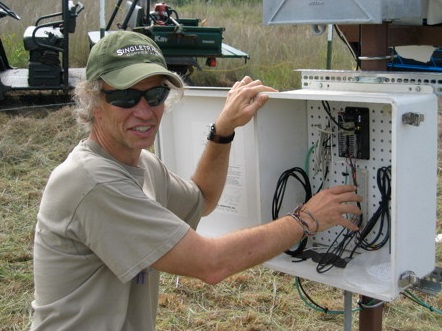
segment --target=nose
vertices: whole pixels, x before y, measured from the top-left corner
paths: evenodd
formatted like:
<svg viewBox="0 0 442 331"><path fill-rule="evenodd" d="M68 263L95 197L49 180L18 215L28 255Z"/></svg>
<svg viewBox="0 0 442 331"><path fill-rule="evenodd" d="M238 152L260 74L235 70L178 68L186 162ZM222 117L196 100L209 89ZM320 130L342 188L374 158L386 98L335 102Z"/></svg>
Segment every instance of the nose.
<svg viewBox="0 0 442 331"><path fill-rule="evenodd" d="M139 102L134 106L134 110L133 114L137 117L144 119L147 119L154 115L154 108L157 108L149 105L147 101L144 97L141 97Z"/></svg>

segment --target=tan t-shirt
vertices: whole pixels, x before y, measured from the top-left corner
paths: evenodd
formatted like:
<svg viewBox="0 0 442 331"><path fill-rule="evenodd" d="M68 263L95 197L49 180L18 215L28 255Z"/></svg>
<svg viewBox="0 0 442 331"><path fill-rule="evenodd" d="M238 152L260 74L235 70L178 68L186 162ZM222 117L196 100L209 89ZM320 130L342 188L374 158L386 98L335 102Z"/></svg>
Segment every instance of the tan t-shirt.
<svg viewBox="0 0 442 331"><path fill-rule="evenodd" d="M154 330L158 297L159 273L150 266L172 248L186 233L190 227L196 228L201 215L203 201L201 193L193 181L185 181L170 173L156 156L146 151L142 152L139 167L132 167L119 163L92 141L86 139L78 145L63 163L54 170L50 177L42 198L35 232L34 259L35 299L32 304L34 313L31 330L60 331L65 330L141 331Z"/></svg>

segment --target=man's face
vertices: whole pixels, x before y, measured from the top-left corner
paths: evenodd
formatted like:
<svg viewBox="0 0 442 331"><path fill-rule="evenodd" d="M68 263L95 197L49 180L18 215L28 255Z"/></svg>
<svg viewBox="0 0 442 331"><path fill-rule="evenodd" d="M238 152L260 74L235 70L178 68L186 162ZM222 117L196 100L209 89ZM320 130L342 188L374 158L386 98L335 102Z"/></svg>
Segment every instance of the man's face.
<svg viewBox="0 0 442 331"><path fill-rule="evenodd" d="M141 150L153 145L161 120L164 110L164 102L156 106L150 106L145 98L141 97L140 101L131 108L123 108L109 104L102 93L99 107L94 111L95 120L92 134L92 138L98 142L103 148L119 161L131 165L137 165ZM164 79L162 76L154 76L141 81L130 88L134 89L144 91L154 87L164 86ZM114 88L103 82L102 90L114 90Z"/></svg>

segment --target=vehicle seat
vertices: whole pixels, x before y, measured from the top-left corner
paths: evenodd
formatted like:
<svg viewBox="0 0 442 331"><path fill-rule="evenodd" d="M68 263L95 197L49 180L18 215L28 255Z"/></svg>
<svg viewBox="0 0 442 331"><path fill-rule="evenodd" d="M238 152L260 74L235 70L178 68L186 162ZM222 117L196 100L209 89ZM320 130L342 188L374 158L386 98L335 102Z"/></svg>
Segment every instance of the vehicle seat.
<svg viewBox="0 0 442 331"><path fill-rule="evenodd" d="M30 26L25 30L23 38L25 51L26 50L30 51L40 49L46 45L49 46L56 46L60 47L63 41L64 37L62 33L59 28L31 26ZM34 30L35 32L35 36L33 39Z"/></svg>

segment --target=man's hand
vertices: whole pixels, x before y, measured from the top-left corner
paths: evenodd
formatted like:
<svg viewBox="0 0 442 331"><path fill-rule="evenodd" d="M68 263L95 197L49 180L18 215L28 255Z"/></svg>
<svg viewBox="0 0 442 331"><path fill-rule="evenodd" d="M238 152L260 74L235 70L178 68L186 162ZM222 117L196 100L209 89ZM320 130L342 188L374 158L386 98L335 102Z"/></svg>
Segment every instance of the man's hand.
<svg viewBox="0 0 442 331"><path fill-rule="evenodd" d="M279 92L273 88L263 85L260 80L252 80L248 75L241 80L235 83L229 92L223 109L216 121L217 134L224 136L230 136L236 128L242 126L249 122L256 113L268 100L268 95L261 92Z"/></svg>
<svg viewBox="0 0 442 331"><path fill-rule="evenodd" d="M304 220L309 220L310 229L316 229L310 217L312 216L316 219L319 225L317 232L323 231L333 226L340 225L354 231L358 230L358 226L354 224L342 215L346 214L361 215L361 210L355 203L362 201L362 197L356 194L356 188L352 185L341 185L320 191L319 193L315 195L304 205L302 210L309 212L307 213L301 213Z"/></svg>

